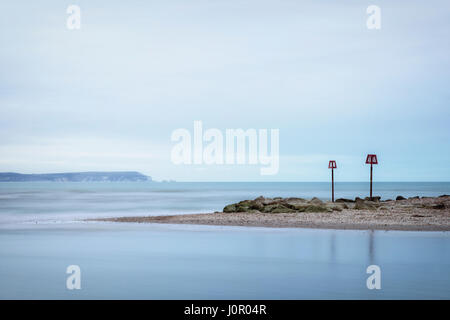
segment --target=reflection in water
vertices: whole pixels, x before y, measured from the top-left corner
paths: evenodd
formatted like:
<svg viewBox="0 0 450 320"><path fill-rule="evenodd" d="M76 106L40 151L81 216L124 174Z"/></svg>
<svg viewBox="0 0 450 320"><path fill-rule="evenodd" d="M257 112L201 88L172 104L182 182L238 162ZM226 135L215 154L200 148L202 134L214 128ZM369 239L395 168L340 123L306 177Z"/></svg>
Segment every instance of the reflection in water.
<svg viewBox="0 0 450 320"><path fill-rule="evenodd" d="M369 251L368 249L369 257L369 264L372 265L374 264L375 251L374 240L374 230L370 230L369 233Z"/></svg>
<svg viewBox="0 0 450 320"><path fill-rule="evenodd" d="M375 235L375 231L371 229L368 233L369 238L368 245L368 255L369 265L375 264L375 240L374 242ZM334 263L336 260L337 251L336 246L336 235L333 231L330 235L330 244L329 242L330 248L330 261Z"/></svg>
<svg viewBox="0 0 450 320"><path fill-rule="evenodd" d="M335 233L333 232L331 233L330 242L330 261L334 263L336 260L336 252L335 237Z"/></svg>
<svg viewBox="0 0 450 320"><path fill-rule="evenodd" d="M88 283L77 294L76 298L97 299L291 299L450 299L450 278L448 272L450 257L447 253L450 239L450 233L379 232L340 230L283 229L147 224L80 223L76 224L19 225L10 227L0 227L0 299L74 299L74 293L65 289L64 275L68 264L75 263L88 272ZM365 285L369 276L366 272L369 261L389 271L389 285L379 290L368 290Z"/></svg>

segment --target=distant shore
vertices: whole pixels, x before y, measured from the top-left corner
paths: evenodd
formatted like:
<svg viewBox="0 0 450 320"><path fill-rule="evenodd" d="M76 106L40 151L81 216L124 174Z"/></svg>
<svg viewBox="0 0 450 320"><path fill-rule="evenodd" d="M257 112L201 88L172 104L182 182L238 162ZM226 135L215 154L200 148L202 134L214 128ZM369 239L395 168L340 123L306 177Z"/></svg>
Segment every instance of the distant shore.
<svg viewBox="0 0 450 320"><path fill-rule="evenodd" d="M90 172L76 172L56 173L34 174L25 174L13 172L0 172L0 182L133 182L152 181L152 178L135 171L114 171L110 172L104 171L92 171Z"/></svg>
<svg viewBox="0 0 450 320"><path fill-rule="evenodd" d="M416 197L405 199L382 201L378 199L359 199L353 200L341 199L337 202L323 202L316 198L309 200L297 198L278 198L270 199L261 197L254 200L247 200L226 206L223 212L196 214L188 214L157 216L125 217L113 218L91 219L98 221L141 223L186 224L228 226L263 227L284 228L311 228L334 229L426 231L450 231L450 196L442 196L440 197Z"/></svg>

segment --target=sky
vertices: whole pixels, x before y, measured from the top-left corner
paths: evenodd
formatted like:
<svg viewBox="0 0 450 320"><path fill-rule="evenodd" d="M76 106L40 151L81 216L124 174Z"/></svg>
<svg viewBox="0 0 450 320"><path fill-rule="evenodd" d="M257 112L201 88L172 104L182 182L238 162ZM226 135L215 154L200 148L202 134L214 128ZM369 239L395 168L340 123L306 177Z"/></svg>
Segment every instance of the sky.
<svg viewBox="0 0 450 320"><path fill-rule="evenodd" d="M250 0L86 1L82 0L33 2L18 0L0 3L0 172L42 173L84 171L139 171L157 180L198 181L326 181L330 179L328 160L336 160L338 167L334 174L337 181L367 181L370 168L364 163L367 153L376 153L380 162L374 169L374 181L450 181L450 89L450 3L446 1L350 1ZM204 129L215 128L224 133L228 129L279 129L279 171L273 175L260 175L260 165L217 165L175 164L171 161L172 133L182 127L193 133L194 121L202 121ZM74 4L81 8L81 29L67 29L67 7ZM381 10L381 30L367 29L368 5L378 5Z"/></svg>

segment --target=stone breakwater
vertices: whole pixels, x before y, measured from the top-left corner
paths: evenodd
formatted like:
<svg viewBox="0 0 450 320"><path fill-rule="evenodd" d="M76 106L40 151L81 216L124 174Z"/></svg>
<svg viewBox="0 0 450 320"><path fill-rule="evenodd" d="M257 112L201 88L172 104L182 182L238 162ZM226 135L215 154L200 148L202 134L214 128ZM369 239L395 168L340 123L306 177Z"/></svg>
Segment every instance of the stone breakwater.
<svg viewBox="0 0 450 320"><path fill-rule="evenodd" d="M395 208L403 208L401 209L413 208L434 209L439 210L450 209L450 196L446 195L436 197L412 197L407 199L399 195L395 200L381 200L381 197L377 196L371 198L367 197L364 199L357 197L354 200L350 199L339 198L335 202L327 201L323 201L315 197L309 200L301 198L269 198L259 197L253 200L246 200L236 203L227 205L223 209L223 213L235 213L239 212L254 213L271 213L320 212L326 212L341 211L345 209L362 210L389 210Z"/></svg>

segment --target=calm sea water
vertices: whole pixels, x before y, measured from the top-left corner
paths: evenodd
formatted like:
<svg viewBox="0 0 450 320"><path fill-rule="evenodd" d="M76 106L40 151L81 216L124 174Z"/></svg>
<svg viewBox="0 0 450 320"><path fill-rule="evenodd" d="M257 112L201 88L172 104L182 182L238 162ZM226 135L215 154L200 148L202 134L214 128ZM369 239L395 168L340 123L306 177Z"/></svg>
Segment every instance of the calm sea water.
<svg viewBox="0 0 450 320"><path fill-rule="evenodd" d="M416 232L283 229L232 227L79 222L84 217L171 214L220 211L227 203L259 196L295 196L309 198L315 196L325 199L329 197L329 185L325 183L41 183L0 183L0 299L45 299L49 298L72 299L118 298L131 299L334 299L391 299L450 298L450 234L446 232ZM374 192L384 198L393 198L398 195L409 196L432 196L450 193L450 183L375 183ZM367 196L368 186L364 183L338 183L336 187L336 197ZM380 266L382 273L382 290L368 290L366 286L366 267L373 264ZM82 273L82 290L66 290L66 268L70 265L79 265Z"/></svg>
<svg viewBox="0 0 450 320"><path fill-rule="evenodd" d="M330 183L324 183L150 183L144 182L100 183L73 183L37 182L29 183L0 183L0 222L47 220L60 221L83 217L138 215L148 215L194 213L221 211L224 206L230 203L242 200L255 198L259 196L272 197L296 197L311 198L315 196L324 199L330 199ZM384 199L395 198L398 194L406 197L415 196L437 196L443 194L450 194L450 183L380 183L374 183L374 195L379 195ZM335 197L351 198L368 196L369 183L336 183L335 188Z"/></svg>

